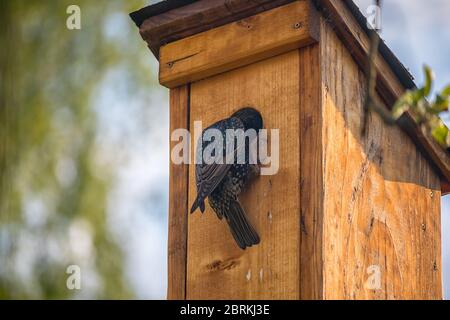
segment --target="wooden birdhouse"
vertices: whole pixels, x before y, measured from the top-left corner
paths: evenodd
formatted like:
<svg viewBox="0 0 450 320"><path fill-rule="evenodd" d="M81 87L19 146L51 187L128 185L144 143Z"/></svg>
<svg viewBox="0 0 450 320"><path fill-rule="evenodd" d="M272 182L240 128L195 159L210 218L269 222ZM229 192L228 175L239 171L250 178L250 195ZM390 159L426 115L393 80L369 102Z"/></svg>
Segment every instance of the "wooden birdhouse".
<svg viewBox="0 0 450 320"><path fill-rule="evenodd" d="M169 245L168 252L168 299L442 299L442 282L440 204L442 194L449 191L450 155L416 124L409 114L404 115L396 126L387 126L375 112L370 114L365 135L361 135L369 39L366 21L353 2L338 0L297 1L287 0L202 0L198 1L168 0L142 9L131 14L148 46L158 59L160 84L170 89L170 129L184 128L192 131L194 121L201 121L206 126L229 116L243 106L252 106L261 111L266 129L279 128L279 169L276 175L259 176L240 199L261 238L261 243L243 251L236 246L224 222L219 220L207 204L205 214L187 214L196 194L194 165L170 163ZM389 108L406 89L415 87L410 74L382 42L376 60L377 77L376 88L378 100Z"/></svg>

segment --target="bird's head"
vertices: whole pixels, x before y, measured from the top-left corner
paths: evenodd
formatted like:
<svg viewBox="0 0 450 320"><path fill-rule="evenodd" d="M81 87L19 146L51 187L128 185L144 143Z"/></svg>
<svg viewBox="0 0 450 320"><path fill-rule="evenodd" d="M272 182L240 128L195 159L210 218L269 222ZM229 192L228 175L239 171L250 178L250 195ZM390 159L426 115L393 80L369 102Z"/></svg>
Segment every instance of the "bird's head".
<svg viewBox="0 0 450 320"><path fill-rule="evenodd" d="M249 107L246 107L239 110L232 115L232 117L234 117L238 118L243 122L245 130L252 129L256 130L257 131L263 128L263 120L261 115L260 112L253 108Z"/></svg>

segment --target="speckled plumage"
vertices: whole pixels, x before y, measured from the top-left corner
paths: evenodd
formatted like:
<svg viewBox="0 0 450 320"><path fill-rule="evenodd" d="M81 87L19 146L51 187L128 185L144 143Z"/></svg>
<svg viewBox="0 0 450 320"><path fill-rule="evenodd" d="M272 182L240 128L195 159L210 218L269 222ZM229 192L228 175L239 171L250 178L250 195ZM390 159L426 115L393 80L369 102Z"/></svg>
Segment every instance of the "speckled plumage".
<svg viewBox="0 0 450 320"><path fill-rule="evenodd" d="M205 209L204 201L207 197L211 207L220 219L224 217L228 224L232 235L239 247L242 249L259 243L260 239L257 233L247 219L246 214L239 201L238 197L248 182L252 166L249 162L249 149L248 142L245 143L245 163L241 164L237 164L236 151L234 149L235 164L204 164L196 164L196 173L197 197L191 209L191 214L198 206L203 213ZM209 129L218 129L222 134L224 141L226 141L226 130L229 129L253 129L258 130L262 128L262 119L259 113L255 109L249 108L245 108L232 115L231 117L217 122L204 130L202 136ZM199 140L198 147L197 156L201 155L203 150L212 142L206 142L202 145ZM226 153L226 146L224 142L223 148L224 156Z"/></svg>

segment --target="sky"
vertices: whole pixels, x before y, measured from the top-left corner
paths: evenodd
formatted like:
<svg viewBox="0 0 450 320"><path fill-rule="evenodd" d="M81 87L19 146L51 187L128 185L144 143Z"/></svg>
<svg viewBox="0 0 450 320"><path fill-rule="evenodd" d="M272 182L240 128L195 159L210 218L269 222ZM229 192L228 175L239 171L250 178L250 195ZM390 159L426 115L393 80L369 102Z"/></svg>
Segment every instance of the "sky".
<svg viewBox="0 0 450 320"><path fill-rule="evenodd" d="M133 100L123 101L124 95L118 86L123 81L122 72L119 70L108 76L104 82L96 104L105 129L98 130L105 133L100 139L107 141L104 145L120 149L106 151L105 154L113 154L122 157L116 181L108 200L108 214L110 228L123 249L126 276L137 298L148 299L166 299L167 247L168 225L167 214L168 210L169 150L168 141L169 133L168 92L165 88L154 86L149 90L150 94L144 97L137 97ZM147 52L153 80L157 81L157 63L149 51ZM149 123L143 130L135 130L136 121ZM140 104L145 101L144 109ZM120 146L115 141L121 141Z"/></svg>
<svg viewBox="0 0 450 320"><path fill-rule="evenodd" d="M169 131L169 91L158 84L158 63L147 47L143 40L140 53L135 59L142 59L150 77L147 91L140 95L130 87L127 81L127 70L123 68L113 68L103 81L92 103L95 107L99 122L99 144L104 148L98 153L116 157L115 161L119 164L113 188L108 197L108 211L109 227L118 243L121 244L124 255L124 263L125 275L134 294L139 299L165 299L167 284L168 192L169 188L169 147L168 143ZM134 36L140 39L138 30L127 14L118 14L111 17L104 27L108 34L119 43L123 44L125 50L129 42L126 37ZM131 26L134 33L123 33ZM154 3L159 1L148 1Z"/></svg>
<svg viewBox="0 0 450 320"><path fill-rule="evenodd" d="M168 138L169 134L168 99L168 90L161 86L152 87L149 110L155 110L145 116L157 125L151 127L142 138L130 147L129 157L120 172L120 178L110 198L110 210L111 224L116 230L116 234L124 239L126 256L126 271L138 298L164 299L166 295L167 279L167 240L168 172ZM383 4L382 37L398 57L414 76L418 84L422 83L422 67L425 62L432 67L436 76L436 88L440 89L450 82L450 0L384 0ZM443 273L445 297L450 299L450 195L442 198L442 241ZM110 93L101 98L99 105L109 109L107 122L123 126L134 121L126 118L140 116L135 114L124 115L122 100ZM156 60L148 51L148 65L156 83L158 67ZM364 14L372 1L368 0L356 0ZM110 84L105 83L105 88L111 88L111 84L115 83L114 75L110 75ZM133 102L129 102L127 112L133 109Z"/></svg>

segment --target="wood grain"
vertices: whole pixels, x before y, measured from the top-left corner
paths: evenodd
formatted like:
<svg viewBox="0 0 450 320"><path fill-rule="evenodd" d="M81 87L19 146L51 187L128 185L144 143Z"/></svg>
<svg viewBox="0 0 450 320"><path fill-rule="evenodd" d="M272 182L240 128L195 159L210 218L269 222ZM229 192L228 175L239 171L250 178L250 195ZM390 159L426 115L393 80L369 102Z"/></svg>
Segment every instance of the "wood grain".
<svg viewBox="0 0 450 320"><path fill-rule="evenodd" d="M441 187L442 195L445 195L450 194L450 183L444 179L441 179Z"/></svg>
<svg viewBox="0 0 450 320"><path fill-rule="evenodd" d="M187 238L188 172L188 164L183 164L177 165L170 161L169 194L169 227L168 250L168 285L167 298L170 300L181 300L185 299L187 245ZM189 84L176 88L170 90L170 132L176 129L182 128L189 129ZM171 150L177 142L170 141Z"/></svg>
<svg viewBox="0 0 450 320"><path fill-rule="evenodd" d="M299 149L300 145L298 132L299 128L299 55L296 50L288 53L194 83L191 88L191 129L195 120L202 120L204 127L231 115L235 111L244 106L253 106L261 112L267 129L280 129L280 168L275 176L262 176L256 179L241 198L243 206L261 238L261 243L244 251L239 249L232 238L225 221L220 221L207 204L207 211L202 215L198 212L189 216L188 239L188 268L187 299L299 299L300 197L298 190L300 178ZM194 165L190 167L189 201L191 204L195 197Z"/></svg>
<svg viewBox="0 0 450 320"><path fill-rule="evenodd" d="M201 0L194 3L178 1L180 4L174 6L159 4L142 9L153 12L144 22L140 28L141 35L148 43L151 50L159 57L159 47L164 44L189 37L193 35L237 21L259 13L291 3L294 0L260 0L256 1L242 0ZM321 9L322 13L333 25L336 32L363 71L367 68L367 53L369 46L369 40L365 32L358 23L345 1L339 0L313 0ZM450 153L442 149L428 133L423 133L417 125L410 113L406 113L400 120L400 124L428 159L435 164L444 180L441 186L445 187L450 184ZM390 107L405 89L397 76L383 57L377 56L376 63L378 73L377 82L377 90L383 100ZM187 73L182 76L188 79L180 82L168 82L167 86L172 87L236 67L250 61L242 61L236 64L232 63L223 70L219 67L210 73L196 70L199 74L191 78ZM199 61L207 61L195 50L188 55L180 54L167 65L170 70L179 57L181 61L199 58ZM233 50L224 50L221 54L210 56L211 60L220 60L223 55L228 56ZM159 6L164 10L154 13L152 8ZM276 31L272 29L263 36L276 34ZM255 60L264 59L264 54L260 57L257 53ZM402 67L395 58L393 63ZM292 49L287 46L286 50ZM190 54L195 55L189 58Z"/></svg>
<svg viewBox="0 0 450 320"><path fill-rule="evenodd" d="M439 177L430 164L406 135L397 127L387 127L375 113L370 115L367 137L361 138L362 108L365 89L364 75L352 58L345 45L338 39L331 26L323 22L321 36L322 95L323 105L323 159L324 167L323 268L324 299L442 299L440 229L440 184ZM378 289L367 288L366 284L369 277L368 268L373 265L379 267L382 286Z"/></svg>
<svg viewBox="0 0 450 320"><path fill-rule="evenodd" d="M323 14L332 24L334 30L363 71L367 71L367 55L370 45L370 40L346 6L343 0L314 0L321 8ZM434 163L442 176L448 181L450 181L450 154L435 142L431 135L422 131L408 111L400 120L400 125L408 134L413 140L417 147L424 151L423 153L430 161ZM378 54L375 63L378 75L376 88L382 99L388 107L392 106L399 97L404 93L405 89L385 60Z"/></svg>
<svg viewBox="0 0 450 320"><path fill-rule="evenodd" d="M160 57L160 83L170 88L182 84L198 80L277 55L318 41L318 17L309 1L298 1L293 3L220 27L171 43L161 48Z"/></svg>
<svg viewBox="0 0 450 320"><path fill-rule="evenodd" d="M300 228L301 238L300 277L301 299L323 299L323 265L322 260L323 254L322 250L323 224L323 192L324 188L323 181L322 126L321 84L320 53L319 44L299 49L299 70L300 84L299 97L300 101L299 108L301 124L299 132L300 140L300 193L301 213Z"/></svg>
<svg viewBox="0 0 450 320"><path fill-rule="evenodd" d="M171 128L189 128L193 133L194 121L202 120L204 127L228 116L241 107L253 106L262 112L266 129L280 129L280 169L277 175L258 177L241 197L242 204L261 238L261 244L243 251L237 247L224 220L220 221L208 205L205 214L187 215L188 207L194 200L196 192L194 166L178 166L171 164L169 222L169 299L442 299L440 223L440 197L448 187L448 181L440 175L433 163L437 165L441 174L445 167L436 163L447 159L440 154L429 161L428 138L408 119L403 125L414 142L397 126L389 127L375 114L370 113L367 135L361 138L362 108L365 90L364 57L367 43L357 24L337 1L322 1L337 15L328 24L322 16L318 18L317 43L280 54L275 47L270 50L275 56L260 61L252 60L255 46L246 46L249 40L267 47L251 35L232 41L239 33L208 33L215 36L196 41L196 36L174 42L163 61L173 61L183 47L188 58L175 61L171 68L189 61L194 65L208 64L213 76L203 69L186 65L197 76L185 79L192 84L171 89ZM293 23L290 13L303 6L308 5L308 18L315 14L306 1L300 1L261 14L251 23L246 20L222 27L243 28L250 23L249 33L261 31L256 26L264 19ZM379 56L378 100L383 104L399 95L404 89L384 60ZM242 65L227 65L206 55L200 63L194 52L199 48L206 51L221 48L218 52L240 62L245 55L252 57ZM369 287L370 269L380 271L380 288ZM271 16L285 8L291 8L282 18ZM180 47L174 44L189 40ZM232 43L220 48L222 42ZM202 47L207 40L208 48Z"/></svg>
<svg viewBox="0 0 450 320"><path fill-rule="evenodd" d="M140 34L157 58L159 59L159 50L162 45L191 36L198 33L249 17L294 1L295 0L261 0L257 1L241 0L201 0L193 3L155 14L144 21L140 27Z"/></svg>

